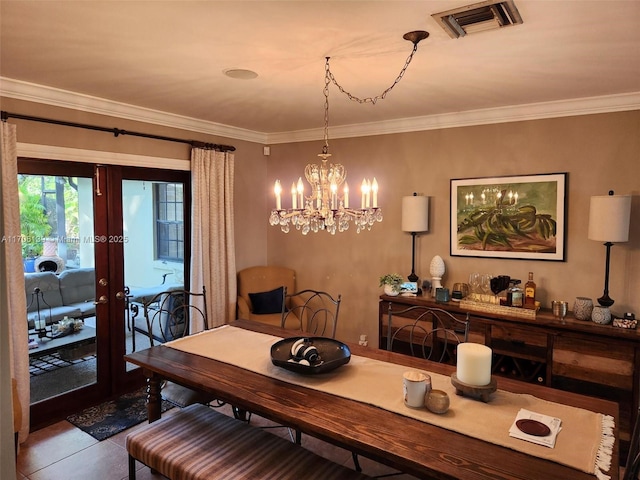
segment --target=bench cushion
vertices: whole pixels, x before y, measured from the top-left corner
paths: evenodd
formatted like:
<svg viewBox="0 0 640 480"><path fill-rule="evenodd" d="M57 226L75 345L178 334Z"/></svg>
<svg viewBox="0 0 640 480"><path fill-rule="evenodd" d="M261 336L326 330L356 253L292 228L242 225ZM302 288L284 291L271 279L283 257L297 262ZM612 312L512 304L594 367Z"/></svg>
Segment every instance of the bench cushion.
<svg viewBox="0 0 640 480"><path fill-rule="evenodd" d="M335 479L354 480L367 479L367 476L323 458L294 443L198 404L183 409L175 414L157 421L129 434L126 438L126 448L130 455L172 480L225 479L294 479L317 480Z"/></svg>

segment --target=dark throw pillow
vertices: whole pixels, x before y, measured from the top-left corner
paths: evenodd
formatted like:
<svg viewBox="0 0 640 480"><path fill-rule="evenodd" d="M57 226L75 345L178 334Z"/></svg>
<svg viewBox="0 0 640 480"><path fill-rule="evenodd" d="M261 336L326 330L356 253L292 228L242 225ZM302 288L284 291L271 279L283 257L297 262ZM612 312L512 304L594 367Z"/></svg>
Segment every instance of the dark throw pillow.
<svg viewBox="0 0 640 480"><path fill-rule="evenodd" d="M284 287L280 287L267 292L249 293L249 295L253 309L252 313L260 315L265 314L282 313L282 308L284 293Z"/></svg>

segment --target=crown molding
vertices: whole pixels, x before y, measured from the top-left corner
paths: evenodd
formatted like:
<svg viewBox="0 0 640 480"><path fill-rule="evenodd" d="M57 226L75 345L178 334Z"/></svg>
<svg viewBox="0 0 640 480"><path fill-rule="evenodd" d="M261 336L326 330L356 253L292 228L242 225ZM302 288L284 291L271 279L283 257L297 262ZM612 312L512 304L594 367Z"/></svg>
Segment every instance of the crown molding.
<svg viewBox="0 0 640 480"><path fill-rule="evenodd" d="M266 134L207 121L131 105L73 92L4 77L0 77L0 96L92 113L137 121L195 132L258 143L266 143Z"/></svg>
<svg viewBox="0 0 640 480"><path fill-rule="evenodd" d="M491 124L625 111L640 110L640 92L509 106L399 119L395 120L330 127L330 138L348 138ZM324 136L323 128L273 133L267 133L248 130L112 101L36 84L0 77L0 96L148 123L261 144L278 144L322 140Z"/></svg>
<svg viewBox="0 0 640 480"><path fill-rule="evenodd" d="M631 93L529 104L492 108L418 117L406 118L382 122L369 123L330 127L329 138L347 138L411 132L481 125L595 114L640 110L640 91ZM319 140L323 139L323 128L268 134L268 144L290 143Z"/></svg>

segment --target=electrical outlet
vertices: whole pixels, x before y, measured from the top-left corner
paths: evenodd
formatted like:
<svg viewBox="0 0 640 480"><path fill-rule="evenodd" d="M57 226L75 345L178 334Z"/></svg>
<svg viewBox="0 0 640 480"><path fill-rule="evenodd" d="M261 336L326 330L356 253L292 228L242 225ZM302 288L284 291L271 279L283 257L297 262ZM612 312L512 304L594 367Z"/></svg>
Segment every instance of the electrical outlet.
<svg viewBox="0 0 640 480"><path fill-rule="evenodd" d="M359 345L364 346L368 346L368 338L366 334L361 334L360 337L359 341Z"/></svg>

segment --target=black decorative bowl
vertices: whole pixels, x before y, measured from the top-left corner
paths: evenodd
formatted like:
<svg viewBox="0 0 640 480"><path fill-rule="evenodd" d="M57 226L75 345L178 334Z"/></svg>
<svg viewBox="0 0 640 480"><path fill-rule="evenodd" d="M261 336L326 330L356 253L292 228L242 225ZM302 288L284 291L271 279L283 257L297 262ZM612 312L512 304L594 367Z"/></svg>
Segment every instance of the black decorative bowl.
<svg viewBox="0 0 640 480"><path fill-rule="evenodd" d="M277 366L298 373L308 375L325 373L333 370L349 362L351 355L349 347L341 342L330 338L322 337L300 337L286 338L275 343L271 348L271 355L272 363ZM309 365L302 364L294 360L291 353L292 345L300 339L306 339L316 347L320 360Z"/></svg>

